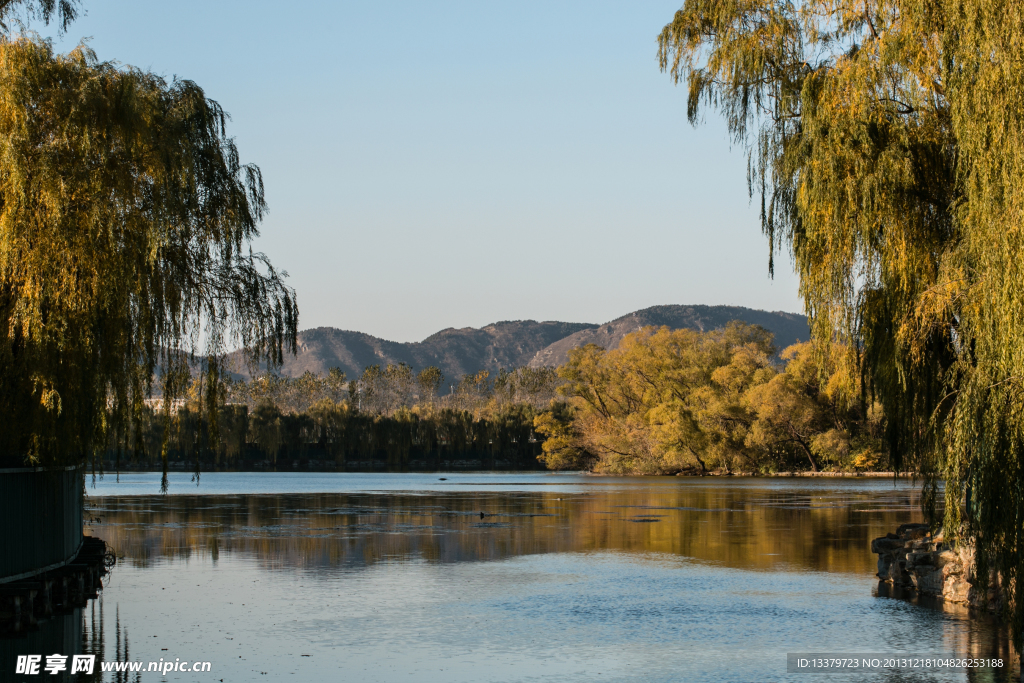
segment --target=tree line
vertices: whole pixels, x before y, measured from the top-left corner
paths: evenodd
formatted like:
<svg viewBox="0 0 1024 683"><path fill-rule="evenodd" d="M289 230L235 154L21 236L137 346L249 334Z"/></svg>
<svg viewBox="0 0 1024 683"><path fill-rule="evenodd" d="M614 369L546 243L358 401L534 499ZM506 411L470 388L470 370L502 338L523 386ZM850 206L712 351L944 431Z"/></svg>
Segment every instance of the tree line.
<svg viewBox="0 0 1024 683"><path fill-rule="evenodd" d="M368 366L358 379L349 380L339 368L322 375L308 372L294 379L270 373L250 379L226 380L219 385L216 397L200 398L207 385L196 378L181 405L155 400L147 405L136 427L112 433L105 456L107 465L117 467L131 459L147 461L161 459L188 463L190 468L292 468L294 460L315 460L337 468L402 470L460 467L531 469L539 467L540 441L534 434L534 417L554 399L558 377L551 368L501 370L492 378L487 370L461 377L443 396L444 374L434 366L418 372L402 363ZM219 406L214 418L200 407L204 401Z"/></svg>
<svg viewBox="0 0 1024 683"><path fill-rule="evenodd" d="M607 350L591 344L571 351L568 363L558 368L521 368L468 374L446 386L444 374L434 366L417 372L405 363L369 366L352 381L339 369L287 378L271 373L249 379L225 380L218 389L216 423L199 406L205 385L196 379L178 410L154 400L139 429L111 442L106 459L116 465L123 454L149 460L164 457L194 466L291 468L293 460L317 460L339 468L404 470L442 468L458 461L474 461L476 467L572 469L621 474L706 474L713 471L765 473L796 470L875 470L891 466L884 436L885 420L881 405L863 395L860 377L841 361L842 348L832 346L827 357L811 342L794 345L777 354L769 330L737 321L711 332L648 328L626 336L618 348Z"/></svg>

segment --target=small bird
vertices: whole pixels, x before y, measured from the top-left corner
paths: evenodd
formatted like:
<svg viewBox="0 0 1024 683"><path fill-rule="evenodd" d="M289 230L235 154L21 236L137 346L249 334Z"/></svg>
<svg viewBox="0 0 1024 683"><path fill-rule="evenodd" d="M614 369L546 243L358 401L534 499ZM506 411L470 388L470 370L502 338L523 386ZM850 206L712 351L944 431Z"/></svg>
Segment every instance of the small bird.
<svg viewBox="0 0 1024 683"><path fill-rule="evenodd" d="M486 517L487 516L486 513L485 513L481 511L480 514L480 518L482 519Z"/></svg>
<svg viewBox="0 0 1024 683"><path fill-rule="evenodd" d="M443 477L438 479L441 481L445 481L448 479Z"/></svg>

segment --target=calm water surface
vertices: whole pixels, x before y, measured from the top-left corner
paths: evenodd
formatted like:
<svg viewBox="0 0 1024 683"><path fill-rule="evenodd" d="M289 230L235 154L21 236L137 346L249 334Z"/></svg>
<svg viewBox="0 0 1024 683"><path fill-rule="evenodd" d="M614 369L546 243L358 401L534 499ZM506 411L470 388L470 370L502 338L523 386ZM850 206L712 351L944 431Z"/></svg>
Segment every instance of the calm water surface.
<svg viewBox="0 0 1024 683"><path fill-rule="evenodd" d="M917 488L890 480L626 478L541 474L205 474L197 487L187 474L171 475L169 495L159 495L159 474L131 474L89 482L88 532L109 541L121 559L102 594L83 612L85 645L110 660L127 646L130 660L184 659L212 661L213 674L168 674L166 680L227 681L811 681L1007 680L1014 672L929 675L892 673L828 676L786 673L786 652L817 652L1006 655L1005 637L990 620L879 595L870 540L920 517Z"/></svg>

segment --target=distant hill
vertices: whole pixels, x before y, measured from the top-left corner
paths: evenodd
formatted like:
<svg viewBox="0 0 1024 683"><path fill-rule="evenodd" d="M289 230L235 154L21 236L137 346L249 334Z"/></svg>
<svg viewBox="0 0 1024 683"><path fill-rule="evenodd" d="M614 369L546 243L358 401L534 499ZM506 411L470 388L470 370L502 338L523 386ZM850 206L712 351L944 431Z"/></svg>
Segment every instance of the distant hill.
<svg viewBox="0 0 1024 683"><path fill-rule="evenodd" d="M582 323L522 321L503 321L480 328L445 329L419 342L404 343L388 341L364 333L324 327L301 331L298 336L298 352L296 356L287 356L280 373L286 376L298 376L307 371L324 374L334 367L342 369L350 379L358 378L366 366L405 362L417 370L433 365L440 368L448 380L453 381L464 375L485 369L494 373L501 367L560 365L566 361L570 349L590 342L613 349L626 334L648 325L707 330L718 328L735 319L761 325L776 334L776 345L780 348L810 337L806 317L798 314L725 306L669 306L653 307L632 313L602 325ZM243 377L248 374L236 361L234 369Z"/></svg>
<svg viewBox="0 0 1024 683"><path fill-rule="evenodd" d="M280 374L287 376L298 376L307 371L324 374L334 367L342 369L350 379L358 378L366 367L372 365L405 362L417 370L432 366L439 367L447 379L452 380L485 369L495 372L500 368L520 367L530 362L539 351L559 340L595 325L582 323L528 321L500 321L482 328L449 328L436 333L420 342L403 343L384 340L364 333L324 327L301 331L298 336L298 351L296 356L286 356ZM247 373L236 362L234 369L244 377Z"/></svg>
<svg viewBox="0 0 1024 683"><path fill-rule="evenodd" d="M705 331L721 328L735 319L764 327L775 334L775 345L780 350L798 341L808 341L810 333L806 316L783 312L771 312L734 306L674 305L652 307L628 314L605 324L581 330L553 343L540 351L528 364L532 367L557 366L567 362L569 350L592 343L608 349L616 348L625 335L648 326L666 326L672 329L693 329Z"/></svg>

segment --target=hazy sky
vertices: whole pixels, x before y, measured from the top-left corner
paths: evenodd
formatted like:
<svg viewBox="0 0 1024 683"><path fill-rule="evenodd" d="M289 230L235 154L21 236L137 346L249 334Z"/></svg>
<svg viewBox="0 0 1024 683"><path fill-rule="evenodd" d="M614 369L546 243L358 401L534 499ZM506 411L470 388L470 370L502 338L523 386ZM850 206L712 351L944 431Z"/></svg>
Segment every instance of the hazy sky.
<svg viewBox="0 0 1024 683"><path fill-rule="evenodd" d="M233 116L230 127L244 159L263 170L270 210L257 246L288 272L299 297L301 328L331 325L401 341L418 340L445 327L480 326L500 320L526 319L601 322L655 304L728 304L800 312L796 279L783 259L773 281L767 277L768 249L746 191L744 150L731 148L722 123L713 115L698 129L685 122L685 91L657 69L655 37L682 0L465 2L348 1L307 3L219 0L161 2L83 0L87 13L57 45L66 51L86 36L100 57L195 81Z"/></svg>

